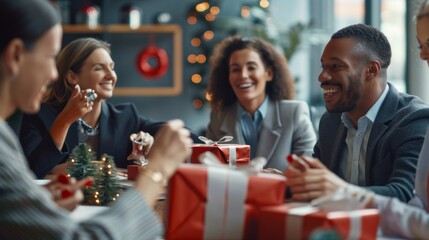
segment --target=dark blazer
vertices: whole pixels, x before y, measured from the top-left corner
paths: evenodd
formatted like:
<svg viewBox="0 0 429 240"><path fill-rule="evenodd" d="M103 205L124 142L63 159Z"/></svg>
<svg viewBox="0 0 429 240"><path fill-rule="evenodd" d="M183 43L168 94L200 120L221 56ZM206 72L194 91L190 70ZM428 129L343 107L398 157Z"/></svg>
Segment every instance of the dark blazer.
<svg viewBox="0 0 429 240"><path fill-rule="evenodd" d="M36 174L38 178L42 178L46 175L58 164L65 162L69 158L69 154L78 143L78 126L77 121L70 126L62 151L58 150L50 135L50 129L55 119L60 111L43 104L39 113L32 115L24 115L20 135L20 140L31 170ZM97 156L98 160L103 153L113 156L117 167L122 168L126 168L128 163L133 163L127 160L127 156L131 153L132 148L132 144L129 138L130 134L140 131L149 132L153 137L164 122L155 122L140 116L137 111L135 106L129 103L123 104L113 105L107 102L103 102L99 123L99 144Z"/></svg>
<svg viewBox="0 0 429 240"><path fill-rule="evenodd" d="M292 153L299 155L312 155L314 145L316 142L316 136L310 118L308 105L305 101L292 100L270 101L268 103L266 117L263 119L258 141L257 146L256 156L261 156L267 158L266 168L275 168L283 172L287 168L286 156ZM226 135L234 136L232 143L245 144L240 120L237 117L237 103L223 111L212 111L211 116L206 135L209 139L217 140Z"/></svg>
<svg viewBox="0 0 429 240"><path fill-rule="evenodd" d="M426 105L417 97L398 92L393 85L389 84L389 91L375 119L370 135L367 148L365 170L365 183L368 188L378 194L398 198L402 201L407 202L413 197L413 193L417 162L429 122L429 107ZM340 173L340 162L343 151L347 146L345 141L347 133L347 129L341 120L341 113L324 113L320 121L319 128L319 138L314 149L314 157L318 158L332 171L343 178Z"/></svg>

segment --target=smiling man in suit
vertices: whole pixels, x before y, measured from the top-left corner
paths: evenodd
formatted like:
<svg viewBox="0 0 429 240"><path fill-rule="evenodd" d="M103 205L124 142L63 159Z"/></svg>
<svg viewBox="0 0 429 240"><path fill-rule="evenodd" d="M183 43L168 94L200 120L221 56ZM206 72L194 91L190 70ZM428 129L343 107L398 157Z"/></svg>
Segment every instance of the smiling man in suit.
<svg viewBox="0 0 429 240"><path fill-rule="evenodd" d="M314 159L307 157L302 158L296 157L291 158L291 166L285 171L295 201L308 201L333 191L349 183L364 187L378 194L397 198L406 202L413 196L413 191L417 160L422 146L429 121L429 108L417 97L398 92L394 86L387 82L387 71L391 58L391 49L388 40L378 29L362 24L357 24L342 29L335 33L324 49L321 59L322 70L318 78L320 82L327 111L321 118L319 128L319 138L314 150Z"/></svg>

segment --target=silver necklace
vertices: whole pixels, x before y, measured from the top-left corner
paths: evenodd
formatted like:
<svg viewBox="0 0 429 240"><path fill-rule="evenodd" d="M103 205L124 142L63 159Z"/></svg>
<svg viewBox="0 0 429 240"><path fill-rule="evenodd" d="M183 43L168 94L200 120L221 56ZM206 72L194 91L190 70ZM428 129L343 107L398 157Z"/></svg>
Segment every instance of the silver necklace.
<svg viewBox="0 0 429 240"><path fill-rule="evenodd" d="M78 119L79 129L81 133L83 133L88 136L94 136L98 134L98 130L99 124L97 123L98 124L94 127L92 127L85 122L82 118L80 118Z"/></svg>

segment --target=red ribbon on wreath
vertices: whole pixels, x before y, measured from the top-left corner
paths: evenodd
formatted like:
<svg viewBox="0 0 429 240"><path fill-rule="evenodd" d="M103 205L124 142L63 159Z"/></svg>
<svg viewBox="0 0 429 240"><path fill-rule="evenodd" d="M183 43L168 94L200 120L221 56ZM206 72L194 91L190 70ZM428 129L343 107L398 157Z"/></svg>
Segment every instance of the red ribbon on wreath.
<svg viewBox="0 0 429 240"><path fill-rule="evenodd" d="M150 78L158 78L163 76L167 72L169 65L169 60L167 52L163 48L157 47L154 43L154 39L152 37L148 46L141 50L137 58L137 68L140 73L143 77ZM151 64L152 61L155 64Z"/></svg>

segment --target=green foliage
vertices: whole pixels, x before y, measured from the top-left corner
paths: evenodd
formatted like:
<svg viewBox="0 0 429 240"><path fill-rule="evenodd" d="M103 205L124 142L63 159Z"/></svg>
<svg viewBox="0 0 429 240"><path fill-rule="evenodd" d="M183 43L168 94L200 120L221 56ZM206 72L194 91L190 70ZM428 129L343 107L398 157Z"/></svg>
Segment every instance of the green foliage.
<svg viewBox="0 0 429 240"><path fill-rule="evenodd" d="M95 164L92 162L96 159L96 155L91 150L90 146L84 143L80 143L73 149L69 159L67 163L67 172L70 177L73 177L79 180L89 177L92 177L96 175L97 171ZM93 193L95 190L94 185L83 189L84 197L83 204L92 204Z"/></svg>
<svg viewBox="0 0 429 240"><path fill-rule="evenodd" d="M121 190L118 177L118 173L112 156L105 154L102 157L101 161L96 161L96 156L94 152L92 152L89 145L85 143L79 143L73 150L67 163L68 165L67 172L70 177L73 177L79 180L89 177L94 177L94 184L91 186L83 189L84 197L83 204L94 205L107 205L118 198Z"/></svg>
<svg viewBox="0 0 429 240"><path fill-rule="evenodd" d="M285 57L289 61L297 50L300 45L302 41L301 37L302 37L303 30L304 31L310 27L311 24L297 23L293 25L288 29L289 30L280 33L277 44L283 49Z"/></svg>
<svg viewBox="0 0 429 240"><path fill-rule="evenodd" d="M107 205L112 202L118 199L121 189L118 177L117 178L118 172L114 162L113 157L106 154L102 154L101 161L97 162L98 169L98 173L95 177L94 185L97 189L96 200L96 204L101 205Z"/></svg>
<svg viewBox="0 0 429 240"><path fill-rule="evenodd" d="M96 171L94 164L92 163L96 158L95 154L91 151L90 146L84 143L80 143L73 149L68 162L68 174L72 177L74 177L79 180L83 179L87 177L95 175Z"/></svg>

